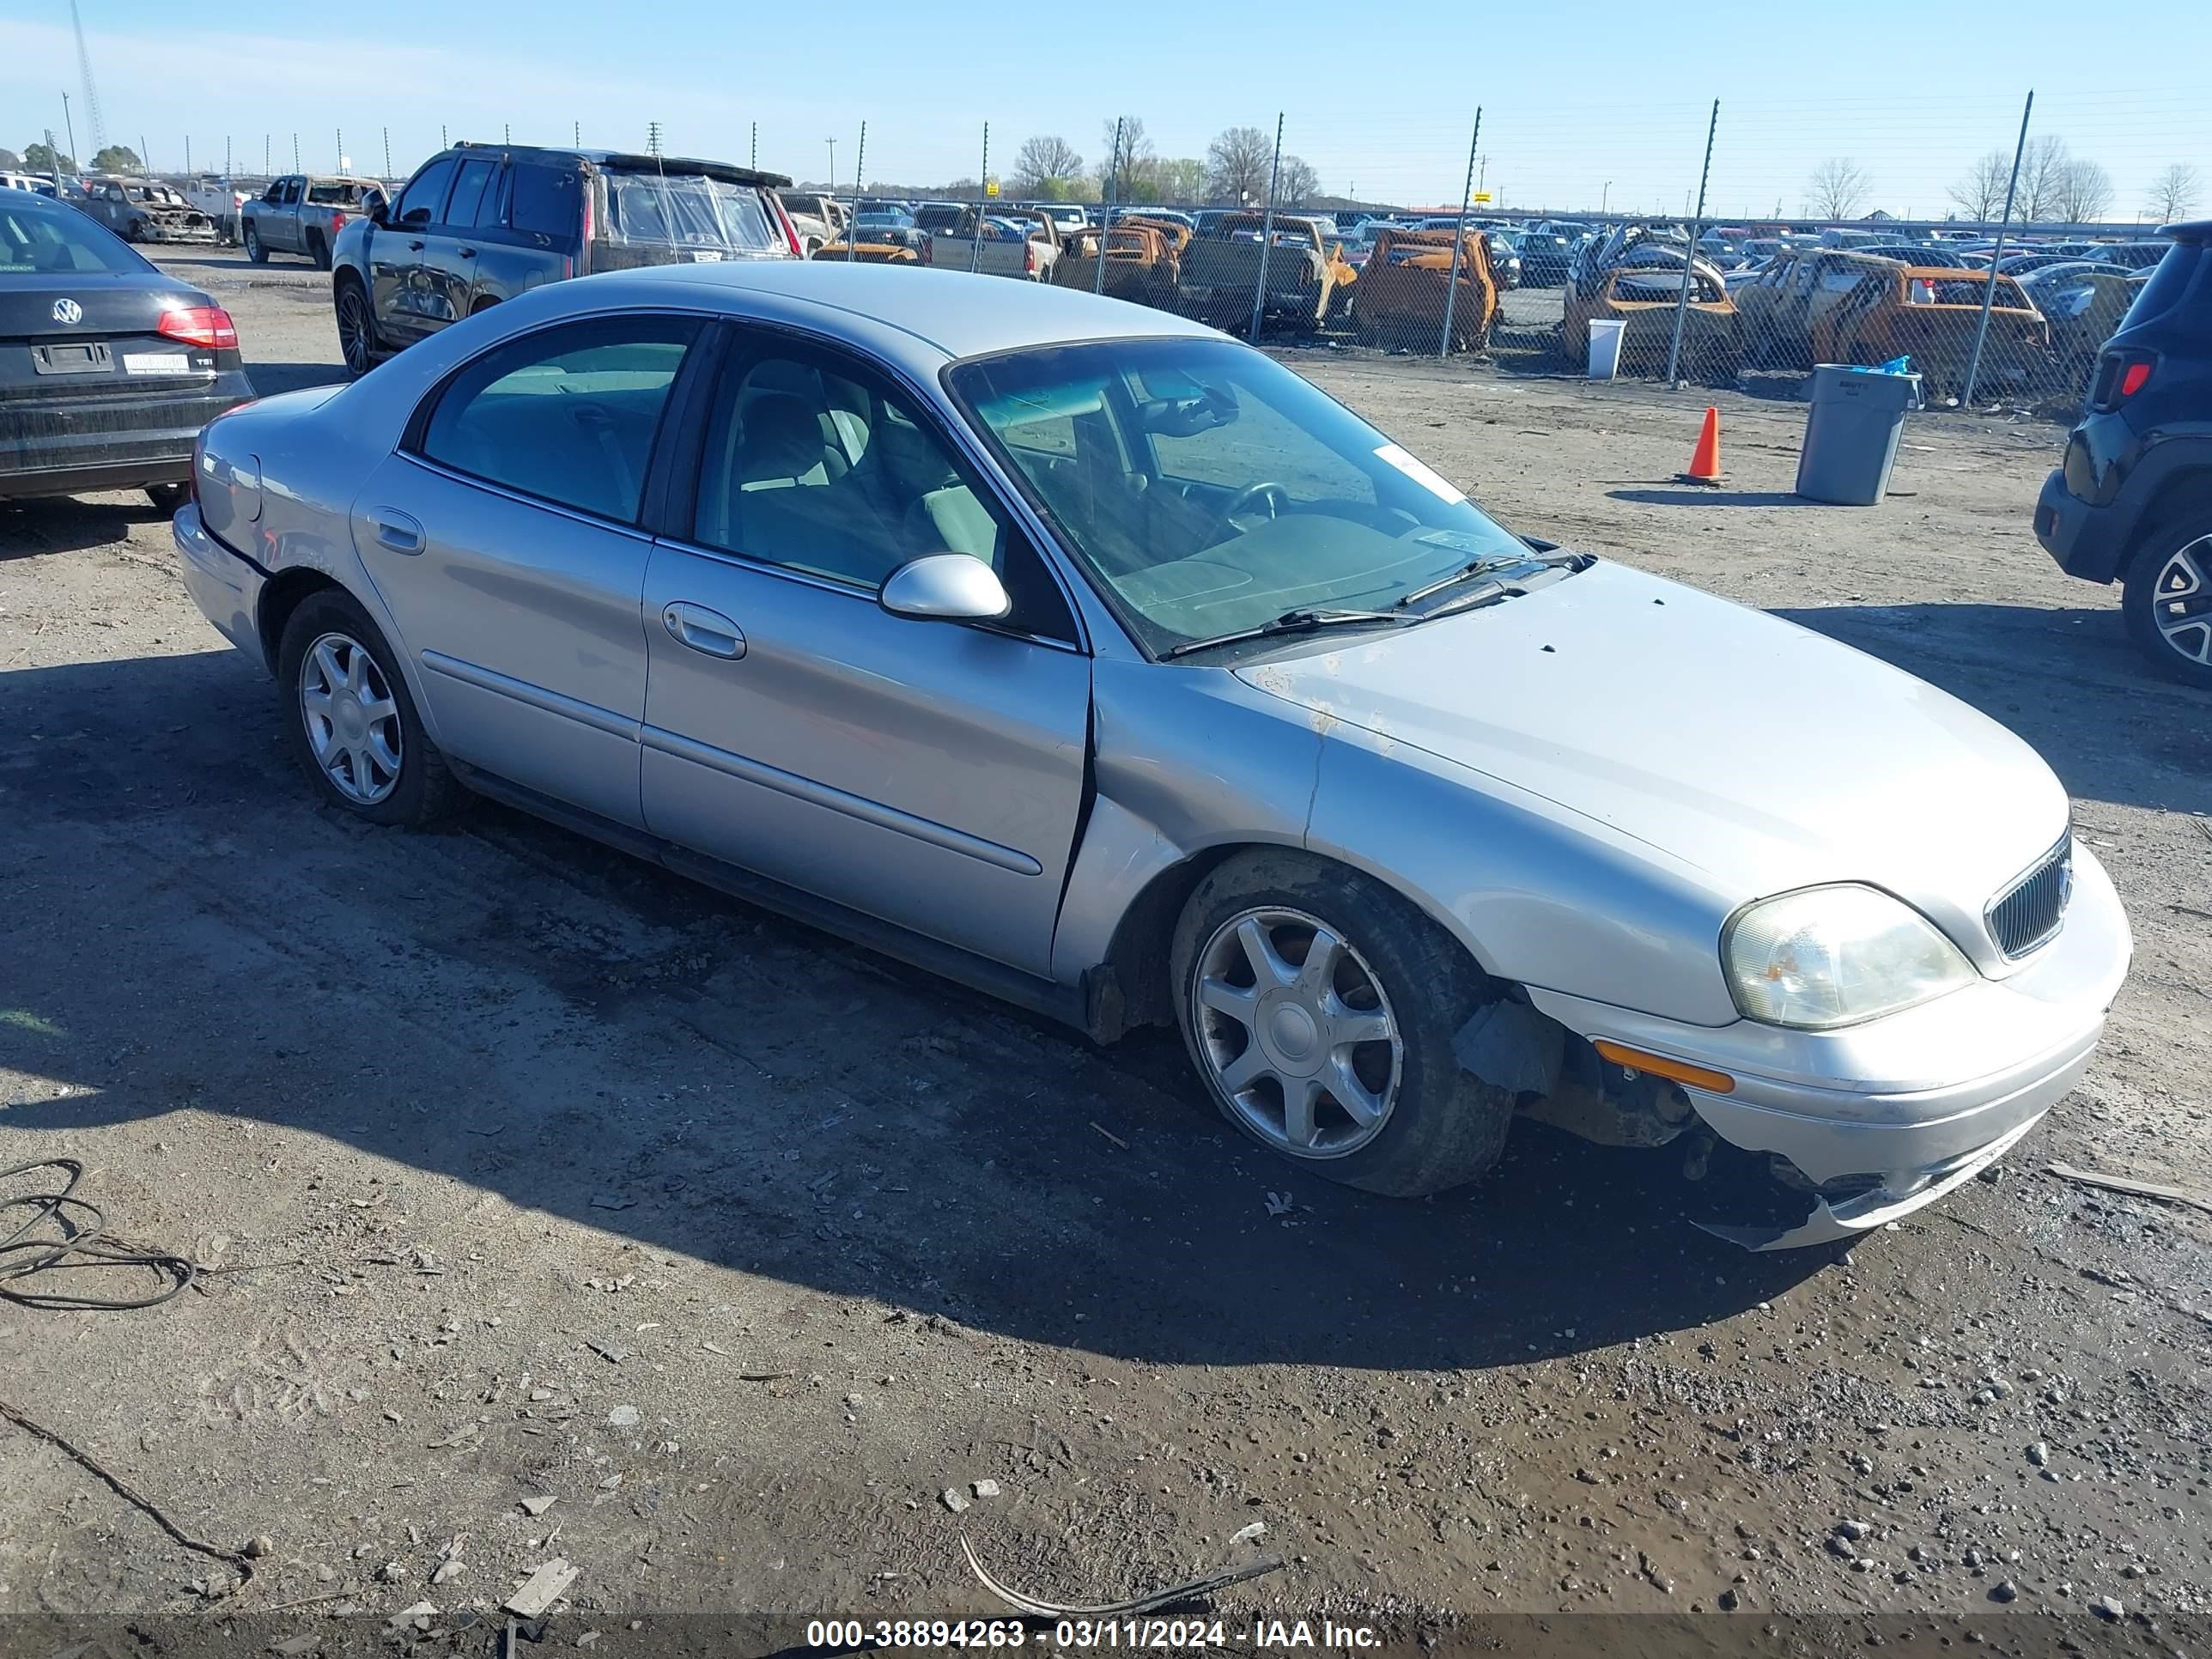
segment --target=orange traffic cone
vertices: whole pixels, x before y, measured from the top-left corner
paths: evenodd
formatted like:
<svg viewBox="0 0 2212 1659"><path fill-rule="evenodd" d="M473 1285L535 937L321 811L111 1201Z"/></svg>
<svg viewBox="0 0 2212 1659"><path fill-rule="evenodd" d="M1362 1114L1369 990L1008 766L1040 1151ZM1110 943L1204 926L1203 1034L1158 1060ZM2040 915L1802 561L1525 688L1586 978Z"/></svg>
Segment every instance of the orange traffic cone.
<svg viewBox="0 0 2212 1659"><path fill-rule="evenodd" d="M1678 476L1682 482L1716 486L1721 482L1718 410L1717 407L1708 406L1688 471Z"/></svg>

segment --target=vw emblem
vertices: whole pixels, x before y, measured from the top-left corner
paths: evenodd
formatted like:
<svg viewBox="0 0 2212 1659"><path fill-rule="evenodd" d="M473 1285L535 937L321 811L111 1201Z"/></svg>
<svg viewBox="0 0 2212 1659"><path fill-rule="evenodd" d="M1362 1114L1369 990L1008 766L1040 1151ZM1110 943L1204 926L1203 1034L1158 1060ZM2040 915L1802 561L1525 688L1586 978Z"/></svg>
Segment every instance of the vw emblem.
<svg viewBox="0 0 2212 1659"><path fill-rule="evenodd" d="M54 321L67 325L76 325L81 321L83 314L82 305L72 299L64 298L56 300L52 307L52 316Z"/></svg>

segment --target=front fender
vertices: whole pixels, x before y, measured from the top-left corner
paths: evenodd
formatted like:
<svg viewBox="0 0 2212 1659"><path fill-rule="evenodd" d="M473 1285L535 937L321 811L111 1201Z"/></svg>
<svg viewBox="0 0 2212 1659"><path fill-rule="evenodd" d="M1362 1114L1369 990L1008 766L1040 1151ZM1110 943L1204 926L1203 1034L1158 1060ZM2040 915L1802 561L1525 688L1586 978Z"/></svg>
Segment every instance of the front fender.
<svg viewBox="0 0 2212 1659"><path fill-rule="evenodd" d="M1363 871L1407 896L1456 938L1494 978L1703 1025L1723 1026L1739 1018L1721 970L1718 938L1733 902L1694 866L1614 827L1362 727L1334 725L1322 747L1307 836L1309 849Z"/></svg>

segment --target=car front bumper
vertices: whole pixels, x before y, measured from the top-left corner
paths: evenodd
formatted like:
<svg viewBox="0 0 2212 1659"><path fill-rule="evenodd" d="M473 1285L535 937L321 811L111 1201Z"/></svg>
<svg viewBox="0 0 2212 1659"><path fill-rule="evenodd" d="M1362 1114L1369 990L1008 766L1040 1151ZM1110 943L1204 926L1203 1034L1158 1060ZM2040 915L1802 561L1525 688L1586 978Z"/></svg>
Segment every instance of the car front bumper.
<svg viewBox="0 0 2212 1659"><path fill-rule="evenodd" d="M1727 1092L1685 1088L1694 1110L1714 1133L1735 1146L1784 1158L1811 1187L1809 1214L1796 1227L1711 1227L1753 1249L1783 1249L1842 1238L1881 1225L1935 1201L2014 1146L2086 1072L2132 952L2130 929L2110 878L2088 852L2075 843L2074 890L2061 932L2003 980L1985 979L1916 1008L1832 1032L1791 1031L1743 1019L1719 1028L1697 1027L1532 988L1534 1006L1577 1032L1728 1074L1736 1085Z"/></svg>
<svg viewBox="0 0 2212 1659"><path fill-rule="evenodd" d="M257 564L228 549L206 530L197 503L187 503L173 518L173 534L186 590L203 615L236 647L267 665L258 626L258 605L266 574Z"/></svg>

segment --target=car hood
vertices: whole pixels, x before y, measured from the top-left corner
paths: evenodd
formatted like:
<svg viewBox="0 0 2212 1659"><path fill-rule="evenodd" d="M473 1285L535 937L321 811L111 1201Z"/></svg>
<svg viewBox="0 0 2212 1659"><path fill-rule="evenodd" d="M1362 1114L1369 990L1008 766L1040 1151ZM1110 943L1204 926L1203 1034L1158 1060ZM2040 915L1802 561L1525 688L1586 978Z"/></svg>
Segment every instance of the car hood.
<svg viewBox="0 0 2212 1659"><path fill-rule="evenodd" d="M1872 882L1920 906L1978 956L1983 905L2065 833L2069 811L2064 790L2040 757L2014 734L1955 698L1879 660L1775 617L1620 565L1602 562L1523 595L1396 633L1352 635L1325 650L1248 665L1236 671L1247 684L1308 709L1533 793L1698 867L1730 902L1827 881Z"/></svg>

